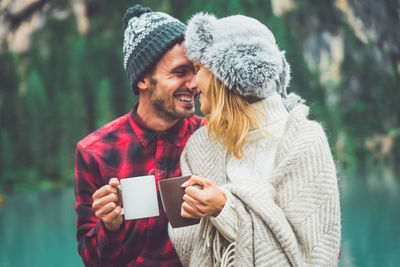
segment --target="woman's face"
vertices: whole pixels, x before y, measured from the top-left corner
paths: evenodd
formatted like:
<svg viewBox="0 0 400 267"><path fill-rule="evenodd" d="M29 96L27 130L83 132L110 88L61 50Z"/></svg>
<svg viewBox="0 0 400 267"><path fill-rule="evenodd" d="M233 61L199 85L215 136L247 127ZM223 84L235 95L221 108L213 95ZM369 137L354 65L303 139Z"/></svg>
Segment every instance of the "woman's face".
<svg viewBox="0 0 400 267"><path fill-rule="evenodd" d="M207 98L207 92L210 80L211 75L210 71L201 64L199 63L194 63L195 76L193 78L195 83L197 87L198 92L200 96L199 99L200 105L200 111L204 114L206 115L210 113L210 106L209 101Z"/></svg>

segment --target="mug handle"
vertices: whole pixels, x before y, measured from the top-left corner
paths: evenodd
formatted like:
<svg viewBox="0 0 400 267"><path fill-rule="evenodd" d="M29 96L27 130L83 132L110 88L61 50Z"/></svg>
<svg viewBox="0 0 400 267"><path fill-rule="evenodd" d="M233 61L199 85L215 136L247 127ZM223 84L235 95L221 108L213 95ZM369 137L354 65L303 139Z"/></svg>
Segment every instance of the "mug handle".
<svg viewBox="0 0 400 267"><path fill-rule="evenodd" d="M122 198L122 187L120 183L118 186L117 186L121 193L121 194L119 194ZM120 215L124 216L124 208L122 207L120 214Z"/></svg>

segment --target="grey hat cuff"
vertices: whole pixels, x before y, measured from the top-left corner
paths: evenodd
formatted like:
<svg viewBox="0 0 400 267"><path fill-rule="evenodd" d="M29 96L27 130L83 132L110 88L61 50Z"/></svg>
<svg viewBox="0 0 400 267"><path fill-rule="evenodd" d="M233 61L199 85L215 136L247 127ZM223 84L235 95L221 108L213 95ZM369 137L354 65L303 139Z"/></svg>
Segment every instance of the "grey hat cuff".
<svg viewBox="0 0 400 267"><path fill-rule="evenodd" d="M138 94L138 90L136 84L140 77L146 73L164 54L166 52L177 43L178 39L183 36L186 29L186 25L179 23L174 23L173 25L169 24L160 26L160 30L154 31L157 33L149 36L142 41L146 41L146 44L138 44L143 46L139 53L132 53L129 59L127 64L126 69L128 76L130 82L135 94Z"/></svg>
<svg viewBox="0 0 400 267"><path fill-rule="evenodd" d="M295 107L298 105L305 103L305 100L296 94L295 93L291 93L283 97L282 100L283 104L288 111L290 112Z"/></svg>

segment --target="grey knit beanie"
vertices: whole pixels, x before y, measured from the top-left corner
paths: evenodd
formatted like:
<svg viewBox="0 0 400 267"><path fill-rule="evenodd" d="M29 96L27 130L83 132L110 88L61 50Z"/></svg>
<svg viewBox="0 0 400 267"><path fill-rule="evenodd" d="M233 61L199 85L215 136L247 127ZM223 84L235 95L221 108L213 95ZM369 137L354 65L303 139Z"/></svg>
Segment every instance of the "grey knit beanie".
<svg viewBox="0 0 400 267"><path fill-rule="evenodd" d="M170 48L174 46L183 35L187 26L177 19L172 17L165 13L161 12L152 12L151 8L146 8L139 5L136 5L126 10L123 18L124 30L123 57L124 55L124 67L128 74L128 78L135 93L138 94L138 89L136 84L140 77L148 71Z"/></svg>
<svg viewBox="0 0 400 267"><path fill-rule="evenodd" d="M217 19L214 15L202 13L197 13L189 20L187 29L185 33L185 45L188 58L193 61L199 62L206 67L223 83L231 90L244 97L250 99L263 99L277 92L282 95L284 103L288 110L292 109L296 105L305 101L293 93L287 95L286 89L290 80L290 67L285 58L284 51L279 50L272 32L264 25L257 20L246 16L238 15Z"/></svg>

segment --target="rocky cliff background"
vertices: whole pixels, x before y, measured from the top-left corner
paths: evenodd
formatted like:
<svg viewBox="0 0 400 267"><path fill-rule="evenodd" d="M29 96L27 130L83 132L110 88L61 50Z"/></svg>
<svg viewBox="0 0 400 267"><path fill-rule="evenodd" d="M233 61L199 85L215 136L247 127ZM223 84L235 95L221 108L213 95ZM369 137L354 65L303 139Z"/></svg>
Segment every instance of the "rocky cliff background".
<svg viewBox="0 0 400 267"><path fill-rule="evenodd" d="M137 3L172 14L185 22L197 11L213 12L219 17L239 13L255 17L267 25L274 33L281 48L286 50L288 61L292 67L292 81L289 89L303 96L311 107L311 116L322 122L329 136L330 143L339 169L376 170L376 178L394 179L399 170L400 152L400 0L329 0L325 1L309 0L213 0L192 1L174 0L141 1L73 0L1 0L0 5L0 191L61 186L73 183L75 145L80 139L106 122L129 111L136 99L130 90L122 65L122 16L127 7Z"/></svg>

